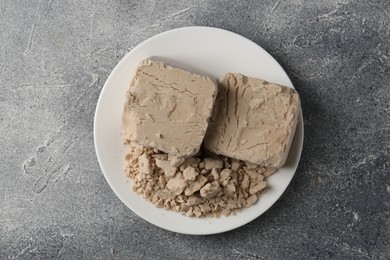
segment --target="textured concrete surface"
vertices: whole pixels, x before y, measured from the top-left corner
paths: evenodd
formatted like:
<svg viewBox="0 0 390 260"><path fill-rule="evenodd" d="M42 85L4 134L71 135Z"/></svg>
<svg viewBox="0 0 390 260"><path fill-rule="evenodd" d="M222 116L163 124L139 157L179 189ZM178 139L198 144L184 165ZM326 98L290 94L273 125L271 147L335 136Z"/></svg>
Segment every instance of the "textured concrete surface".
<svg viewBox="0 0 390 260"><path fill-rule="evenodd" d="M80 259L230 259L390 259L390 249L390 54L390 2L386 0L285 1L281 0L245 1L180 0L176 1L111 1L39 0L25 1L1 0L0 5L0 175L0 259ZM95 106L101 89L112 68L134 46L151 36L170 29L190 25L214 26L230 30L251 39L269 51L285 68L301 95L305 124L305 141L302 159L297 173L283 197L266 213L246 226L227 233L209 236L188 236L169 232L153 226L140 219L123 205L110 189L101 173L94 151L92 126Z"/></svg>

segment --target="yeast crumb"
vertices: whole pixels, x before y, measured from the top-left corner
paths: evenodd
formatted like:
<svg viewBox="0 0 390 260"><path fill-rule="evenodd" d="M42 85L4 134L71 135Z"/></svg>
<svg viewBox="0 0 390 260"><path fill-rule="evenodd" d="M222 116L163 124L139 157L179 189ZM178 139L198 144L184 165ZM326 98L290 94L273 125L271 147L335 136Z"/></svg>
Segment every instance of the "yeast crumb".
<svg viewBox="0 0 390 260"><path fill-rule="evenodd" d="M217 217L230 215L257 202L262 192L267 188L266 177L275 172L276 168L268 168L221 156L217 158L203 157L202 154L184 159L171 156L154 148L143 147L130 142L130 149L126 156L125 174L132 180L132 189L157 207L177 212L190 217Z"/></svg>

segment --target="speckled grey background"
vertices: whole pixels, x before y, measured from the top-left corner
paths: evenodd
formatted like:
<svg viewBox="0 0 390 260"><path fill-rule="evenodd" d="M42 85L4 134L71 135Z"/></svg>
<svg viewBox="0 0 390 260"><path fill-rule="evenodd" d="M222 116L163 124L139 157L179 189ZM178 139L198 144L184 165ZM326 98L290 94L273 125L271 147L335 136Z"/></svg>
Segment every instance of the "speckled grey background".
<svg viewBox="0 0 390 260"><path fill-rule="evenodd" d="M0 7L0 237L0 259L80 259L287 259L390 259L390 61L390 1L384 0L244 1L181 0L175 1L120 1L0 0ZM133 214L113 193L101 173L94 151L92 126L95 106L101 89L111 70L128 51L150 36L174 28L192 25L214 26L230 30L253 40L273 55L286 70L301 95L305 126L305 141L303 154L297 173L285 194L269 211L248 225L227 233L208 236L191 236L172 233L153 226Z"/></svg>

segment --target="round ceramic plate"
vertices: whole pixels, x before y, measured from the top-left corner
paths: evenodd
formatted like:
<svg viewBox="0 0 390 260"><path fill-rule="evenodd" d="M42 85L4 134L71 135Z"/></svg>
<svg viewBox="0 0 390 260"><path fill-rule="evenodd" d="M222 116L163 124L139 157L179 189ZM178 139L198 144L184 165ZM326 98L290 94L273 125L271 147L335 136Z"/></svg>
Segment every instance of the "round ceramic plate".
<svg viewBox="0 0 390 260"><path fill-rule="evenodd" d="M303 141L303 121L301 116L289 154L287 163L273 175L266 179L270 187L260 197L257 203L252 206L227 217L213 218L193 218L184 216L178 213L156 208L137 194L131 190L131 182L125 175L123 170L125 162L124 158L127 148L123 143L123 137L121 131L121 117L125 100L125 94L128 89L137 66L141 60L152 57L165 61L170 65L196 72L206 74L218 79L228 72L238 72L248 76L257 77L273 82L293 87L292 83L282 67L263 49L251 41L239 35L225 30L206 27L186 27L165 32L150 38L133 49L118 63L108 78L101 92L97 105L94 124L94 134L96 153L105 178L116 195L135 213L147 221L155 225L168 230L181 233L198 235L219 233L239 227L257 218L274 204L285 190L293 177L298 164L301 153Z"/></svg>

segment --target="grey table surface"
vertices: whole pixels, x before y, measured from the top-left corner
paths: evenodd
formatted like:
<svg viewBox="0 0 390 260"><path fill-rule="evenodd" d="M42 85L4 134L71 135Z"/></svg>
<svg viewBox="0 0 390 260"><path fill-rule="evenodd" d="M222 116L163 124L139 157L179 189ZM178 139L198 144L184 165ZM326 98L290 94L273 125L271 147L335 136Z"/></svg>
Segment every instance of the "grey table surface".
<svg viewBox="0 0 390 260"><path fill-rule="evenodd" d="M24 1L2 0L0 4L0 209L0 259L292 259L390 259L390 253L390 72L390 1L385 0L243 1L180 0L174 1L109 1L41 0ZM226 233L207 236L191 236L169 232L149 224L130 211L115 195L103 177L94 151L93 134L94 111L100 91L112 69L130 49L155 34L175 28L193 25L220 27L238 33L256 42L276 58L288 73L301 96L305 128L305 142L301 161L294 179L280 200L262 216L240 228Z"/></svg>

